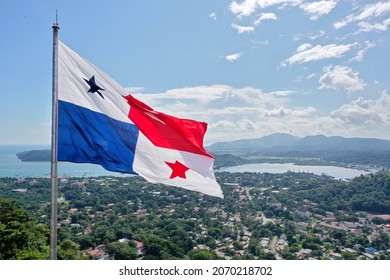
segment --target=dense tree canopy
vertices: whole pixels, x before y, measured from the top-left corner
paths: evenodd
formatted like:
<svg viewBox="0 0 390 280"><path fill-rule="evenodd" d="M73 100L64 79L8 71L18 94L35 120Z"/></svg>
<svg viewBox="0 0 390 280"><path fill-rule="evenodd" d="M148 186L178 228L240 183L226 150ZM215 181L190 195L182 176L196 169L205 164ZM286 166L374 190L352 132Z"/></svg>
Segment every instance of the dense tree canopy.
<svg viewBox="0 0 390 280"><path fill-rule="evenodd" d="M21 208L13 201L6 199L0 197L0 259L48 259L49 253L48 241L49 231L45 225L36 223L36 222L26 211Z"/></svg>

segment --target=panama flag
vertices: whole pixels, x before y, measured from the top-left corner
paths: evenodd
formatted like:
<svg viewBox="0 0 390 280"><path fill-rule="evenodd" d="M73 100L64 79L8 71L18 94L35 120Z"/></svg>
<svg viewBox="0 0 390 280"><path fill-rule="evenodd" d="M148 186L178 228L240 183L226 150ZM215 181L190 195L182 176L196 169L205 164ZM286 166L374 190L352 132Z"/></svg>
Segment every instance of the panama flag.
<svg viewBox="0 0 390 280"><path fill-rule="evenodd" d="M193 120L177 118L154 110L132 96L116 82L101 70L80 56L64 44L59 41L58 56L58 160L80 163L89 163L98 164L111 171L134 174L138 174L150 182L175 186L209 195L224 198L220 185L216 181L213 171L214 157L203 148L203 140L208 124Z"/></svg>

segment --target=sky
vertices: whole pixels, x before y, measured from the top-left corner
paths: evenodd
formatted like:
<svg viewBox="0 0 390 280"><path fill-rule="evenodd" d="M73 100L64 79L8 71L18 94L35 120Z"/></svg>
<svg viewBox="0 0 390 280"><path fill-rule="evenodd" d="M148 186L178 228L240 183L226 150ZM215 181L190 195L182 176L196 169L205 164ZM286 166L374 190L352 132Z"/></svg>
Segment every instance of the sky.
<svg viewBox="0 0 390 280"><path fill-rule="evenodd" d="M195 119L209 123L204 144L248 138L257 138L278 132L288 133L301 137L320 134L328 136L390 138L390 35L390 1L330 0L185 0L146 0L84 1L68 0L0 0L0 119L0 144L49 144L51 137L52 68L52 27L58 10L59 39L82 56L103 70L137 98L159 111L179 117Z"/></svg>

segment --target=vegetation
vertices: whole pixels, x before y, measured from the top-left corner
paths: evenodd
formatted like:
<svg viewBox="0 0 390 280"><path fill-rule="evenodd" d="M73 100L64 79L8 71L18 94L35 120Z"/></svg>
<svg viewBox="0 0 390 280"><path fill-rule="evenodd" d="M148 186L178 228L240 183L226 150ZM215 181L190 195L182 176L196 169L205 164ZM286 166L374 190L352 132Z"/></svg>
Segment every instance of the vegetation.
<svg viewBox="0 0 390 280"><path fill-rule="evenodd" d="M225 195L224 200L177 188L147 183L138 176L128 177L64 178L59 181L60 190L58 219L60 226L58 233L59 249L58 255L60 259L204 259L303 259L307 258L326 259L338 258L349 259L370 258L371 254L365 255L368 247L373 247L376 253L372 253L372 258L388 259L389 240L385 225L387 221L376 214L388 214L390 209L390 173L380 173L357 177L349 183L324 176L302 173L271 174L222 172L216 174ZM7 198L0 198L0 259L48 259L50 180L45 178L0 178L0 195Z"/></svg>
<svg viewBox="0 0 390 280"><path fill-rule="evenodd" d="M0 259L47 259L48 255L48 246L47 246L49 234L48 228L42 224L37 224L35 220L24 210L18 206L14 201L0 197Z"/></svg>
<svg viewBox="0 0 390 280"><path fill-rule="evenodd" d="M51 150L46 149L44 150L34 150L17 153L17 157L22 161L27 161L25 162L34 161L50 161L51 159Z"/></svg>
<svg viewBox="0 0 390 280"><path fill-rule="evenodd" d="M380 214L385 214L390 213L390 175L387 173L378 173L357 177L350 182L338 181L321 182L317 180L315 181L300 182L299 185L294 186L294 192L288 192L288 198L286 197L283 199L294 199L299 200L306 199L319 204L320 208L325 211L336 211L340 210L351 211L365 211Z"/></svg>

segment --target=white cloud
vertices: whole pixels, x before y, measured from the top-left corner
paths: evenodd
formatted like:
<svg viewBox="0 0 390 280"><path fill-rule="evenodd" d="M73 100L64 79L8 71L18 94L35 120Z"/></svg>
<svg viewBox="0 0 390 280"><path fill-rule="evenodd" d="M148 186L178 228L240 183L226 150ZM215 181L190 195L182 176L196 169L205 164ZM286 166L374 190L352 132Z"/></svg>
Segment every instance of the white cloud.
<svg viewBox="0 0 390 280"><path fill-rule="evenodd" d="M204 105L220 99L231 91L231 87L224 85L214 85L212 86L206 86L188 87L173 89L171 89L163 93L159 93L143 94L142 93L134 94L133 95L152 107L157 106L161 106L161 104L168 104L170 105L179 101L185 103L194 103L195 100L197 104Z"/></svg>
<svg viewBox="0 0 390 280"><path fill-rule="evenodd" d="M298 48L298 52L283 62L284 67L286 64L292 65L291 64L308 62L331 58L340 57L344 54L352 49L358 43L353 43L355 44L339 45L331 44L323 46L317 45L313 47L309 44L303 44Z"/></svg>
<svg viewBox="0 0 390 280"><path fill-rule="evenodd" d="M390 1L386 1L388 2L381 2L370 4L363 6L357 14L351 14L346 17L338 22L334 23L334 28L337 29L344 27L350 23L358 21L359 22L371 19L371 18L378 17L390 12Z"/></svg>
<svg viewBox="0 0 390 280"><path fill-rule="evenodd" d="M304 107L295 107L290 98L292 91L283 91L265 92L261 89L249 87L241 88L236 88L226 85L210 85L172 89L162 93L146 94L135 94L134 96L157 110L175 116L194 119L207 122L209 126L205 138L206 145L221 141L229 141L246 138L256 138L276 132L287 132L299 136L303 136L315 134L338 135L349 137L377 137L382 136L388 139L388 131L390 131L390 96L385 92L377 99L371 100L359 98L329 113L325 113L312 106Z"/></svg>
<svg viewBox="0 0 390 280"><path fill-rule="evenodd" d="M261 13L259 18L258 19L254 21L254 25L259 25L262 21L269 20L276 20L278 19L276 14L272 13Z"/></svg>
<svg viewBox="0 0 390 280"><path fill-rule="evenodd" d="M143 87L127 87L126 89L125 87L126 91L128 91L130 93L136 93L144 91L146 89Z"/></svg>
<svg viewBox="0 0 390 280"><path fill-rule="evenodd" d="M292 111L291 109L286 109L282 107L280 108L276 108L272 110L268 110L264 112L264 116L267 117L278 117L283 116L290 115Z"/></svg>
<svg viewBox="0 0 390 280"><path fill-rule="evenodd" d="M313 46L309 43L306 43L301 45L297 48L297 52L302 52L306 50L311 48Z"/></svg>
<svg viewBox="0 0 390 280"><path fill-rule="evenodd" d="M350 59L352 60L349 61L356 61L360 62L363 61L364 57L364 56L368 50L369 49L374 47L377 45L374 43L369 42L371 41L365 41L365 47L359 50L358 51L356 56Z"/></svg>
<svg viewBox="0 0 390 280"><path fill-rule="evenodd" d="M280 108L276 108L271 110L266 110L264 113L264 117L283 117L287 116L288 117L303 118L307 118L313 116L311 115L317 111L314 107L302 108L293 109L281 107Z"/></svg>
<svg viewBox="0 0 390 280"><path fill-rule="evenodd" d="M311 35L310 38L312 40L314 40L322 37L325 36L326 32L324 30L320 30L319 34Z"/></svg>
<svg viewBox="0 0 390 280"><path fill-rule="evenodd" d="M256 124L252 121L248 119L246 119L244 118L237 122L238 126L241 130L252 130L256 129Z"/></svg>
<svg viewBox="0 0 390 280"><path fill-rule="evenodd" d="M237 30L239 34L246 33L248 33L254 31L255 28L252 26L242 26L232 23L234 24L231 24L232 27Z"/></svg>
<svg viewBox="0 0 390 280"><path fill-rule="evenodd" d="M317 110L313 107L309 106L311 107L305 108L303 108L292 111L292 115L299 118L310 118Z"/></svg>
<svg viewBox="0 0 390 280"><path fill-rule="evenodd" d="M254 13L258 7L258 0L246 0L239 4L235 1L232 2L229 6L230 11L233 13L238 15L238 17L247 16L248 16Z"/></svg>
<svg viewBox="0 0 390 280"><path fill-rule="evenodd" d="M207 122L209 125L208 133L206 133L206 139L207 143L237 139L242 138L250 138L259 137L279 130L288 129L291 127L293 119L296 123L303 122L307 122L307 118L316 111L311 108L291 108L289 104L292 91L288 90L284 90L269 92L265 92L260 89L248 87L242 88L235 88L225 85L212 85L210 86L202 86L173 89L162 93L148 94L143 93L135 94L134 96L157 110L175 116L194 119ZM282 107L286 114L278 116L272 112L277 112ZM274 114L272 119L265 117L267 113Z"/></svg>
<svg viewBox="0 0 390 280"><path fill-rule="evenodd" d="M361 97L355 100L348 104L344 105L337 110L333 111L330 115L334 118L340 119L347 124L356 126L365 127L369 129L379 130L384 128L384 126L389 127L390 125L390 116L388 108L390 107L390 96L385 90L377 100L368 100Z"/></svg>
<svg viewBox="0 0 390 280"><path fill-rule="evenodd" d="M319 80L320 85L319 89L334 89L338 91L349 93L360 90L364 89L365 84L359 77L359 73L355 72L350 68L346 66L329 66L325 67L322 75Z"/></svg>
<svg viewBox="0 0 390 280"><path fill-rule="evenodd" d="M304 1L302 0L245 0L240 3L233 1L229 6L230 11L234 14L235 14L240 18L244 16L249 16L253 14L259 9L263 9L274 5L278 5L280 4L286 6L296 6L302 3Z"/></svg>
<svg viewBox="0 0 390 280"><path fill-rule="evenodd" d="M182 116L199 112L204 112L207 108L207 115L211 116L232 115L242 114L247 115L256 115L268 108L281 107L288 103L288 94L292 91L279 91L267 93L259 89L249 87L243 88L235 88L225 85L212 85L210 86L202 86L173 89L167 91L163 93L147 94L134 94L134 96L157 110L165 112L171 112ZM177 111L172 109L173 104L179 104L181 110Z"/></svg>
<svg viewBox="0 0 390 280"><path fill-rule="evenodd" d="M213 129L211 128L226 129L230 129L235 128L236 124L235 126L234 122L223 120L210 124L209 128Z"/></svg>
<svg viewBox="0 0 390 280"><path fill-rule="evenodd" d="M225 56L225 59L230 62L231 62L235 61L239 59L243 53L241 52L237 53L236 53Z"/></svg>
<svg viewBox="0 0 390 280"><path fill-rule="evenodd" d="M285 5L296 6L302 3L304 1L302 0L258 0L258 6L263 9L274 5L278 5L280 4Z"/></svg>
<svg viewBox="0 0 390 280"><path fill-rule="evenodd" d="M380 23L374 23L372 24L368 22L359 22L358 25L359 29L358 33L363 32L369 32L378 31L382 32L387 31L388 27L390 24L390 18L389 18Z"/></svg>
<svg viewBox="0 0 390 280"><path fill-rule="evenodd" d="M261 41L253 40L251 40L251 43L255 46L263 46L271 44L268 42L270 41L265 40Z"/></svg>
<svg viewBox="0 0 390 280"><path fill-rule="evenodd" d="M267 94L272 95L282 97L290 96L293 92L294 91L289 90L286 90L282 91L276 91L270 92Z"/></svg>
<svg viewBox="0 0 390 280"><path fill-rule="evenodd" d="M213 108L209 109L208 113L211 115L216 115L214 116L221 115L226 115L224 116L230 115L234 116L241 115L245 115L260 114L264 110L259 108L253 107L243 107L242 102L238 101L235 101L239 104L235 107L231 106L229 107L217 108ZM234 99L238 100L236 99L238 98L233 98Z"/></svg>
<svg viewBox="0 0 390 280"><path fill-rule="evenodd" d="M234 0L229 6L230 11L234 14L239 18L250 16L257 12L260 9L264 9L276 5L280 5L279 8L284 8L290 6L298 6L308 14L311 20L318 20L322 16L330 13L337 5L337 0L323 0L311 2L305 2L302 0L245 0L239 3ZM272 19L276 20L277 19L275 14L268 14L272 15ZM257 22L257 25L261 20Z"/></svg>
<svg viewBox="0 0 390 280"><path fill-rule="evenodd" d="M300 7L302 9L309 15L311 20L318 20L320 17L329 13L336 7L337 3L337 1L333 0L321 0L323 1L311 2L306 2L301 4Z"/></svg>
<svg viewBox="0 0 390 280"><path fill-rule="evenodd" d="M293 41L300 41L302 39L303 35L304 34L295 34L293 37Z"/></svg>
<svg viewBox="0 0 390 280"><path fill-rule="evenodd" d="M214 20L218 20L217 19L216 13L212 13L208 15L210 16L209 17Z"/></svg>
<svg viewBox="0 0 390 280"><path fill-rule="evenodd" d="M305 78L305 79L309 80L316 76L316 74L314 73L310 73L312 74L308 74Z"/></svg>

